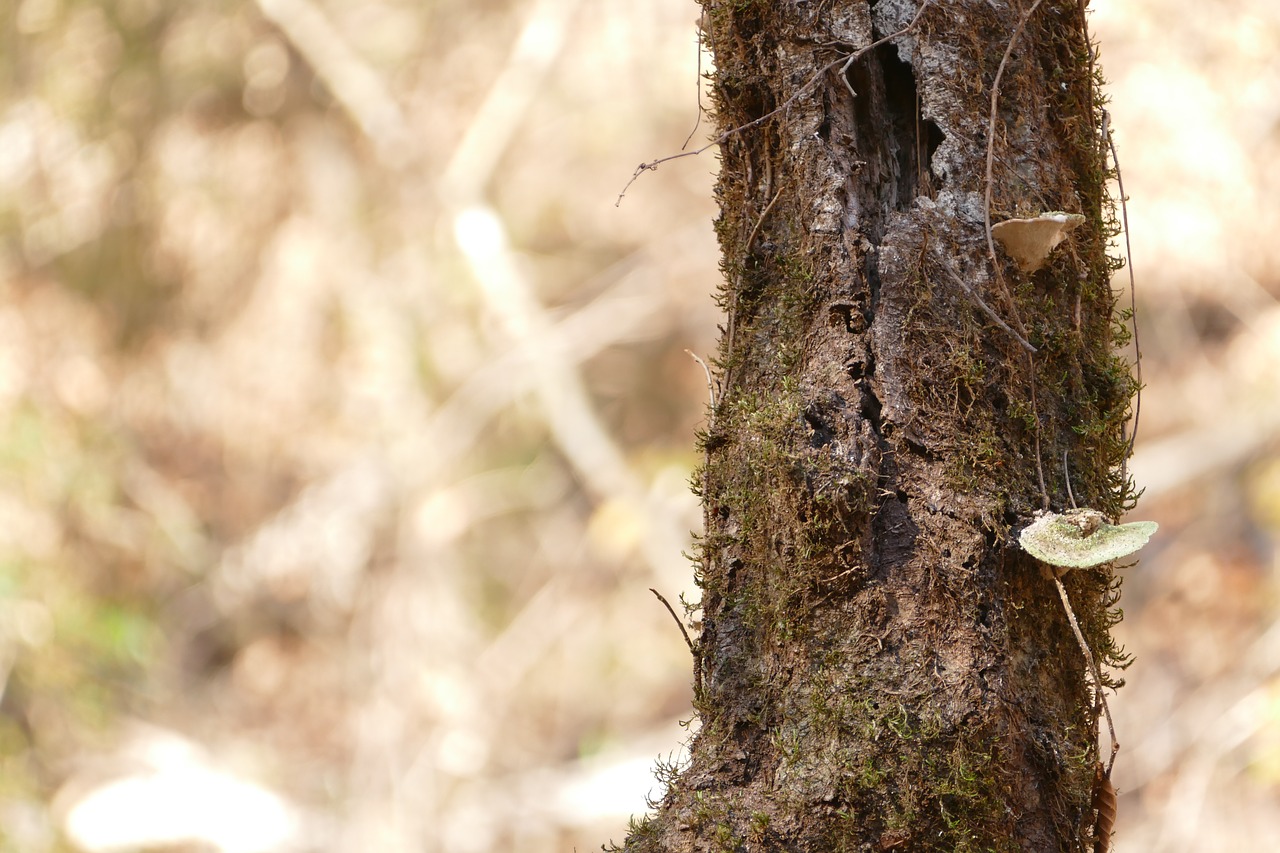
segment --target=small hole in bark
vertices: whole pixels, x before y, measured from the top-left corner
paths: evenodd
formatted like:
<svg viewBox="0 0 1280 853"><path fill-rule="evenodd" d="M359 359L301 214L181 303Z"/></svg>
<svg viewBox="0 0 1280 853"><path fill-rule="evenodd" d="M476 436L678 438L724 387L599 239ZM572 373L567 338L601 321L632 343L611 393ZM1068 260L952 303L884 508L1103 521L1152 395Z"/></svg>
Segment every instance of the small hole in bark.
<svg viewBox="0 0 1280 853"><path fill-rule="evenodd" d="M850 302L836 302L829 305L829 317L831 325L836 328L842 328L848 332L853 332L852 323L853 313L856 306Z"/></svg>
<svg viewBox="0 0 1280 853"><path fill-rule="evenodd" d="M872 392L868 391L863 393L860 403L860 414L866 419L870 421L874 424L878 424L881 416L882 405L878 398Z"/></svg>
<svg viewBox="0 0 1280 853"><path fill-rule="evenodd" d="M929 119L921 118L921 126L924 132L925 140L925 154L923 160L924 168L928 170L929 176L935 179L940 179L941 175L932 168L933 157L935 153L945 139L945 135L935 122Z"/></svg>
<svg viewBox="0 0 1280 853"><path fill-rule="evenodd" d="M1009 404L1009 398L1003 389L998 386L992 386L990 389L990 397L993 408L1002 415L1006 414Z"/></svg>
<svg viewBox="0 0 1280 853"><path fill-rule="evenodd" d="M804 414L804 419L813 432L810 441L812 447L818 448L830 443L833 439L833 433L830 427L815 408L811 407Z"/></svg>
<svg viewBox="0 0 1280 853"><path fill-rule="evenodd" d="M916 435L908 433L904 436L908 446L913 452L927 459L933 459L933 455L925 444Z"/></svg>

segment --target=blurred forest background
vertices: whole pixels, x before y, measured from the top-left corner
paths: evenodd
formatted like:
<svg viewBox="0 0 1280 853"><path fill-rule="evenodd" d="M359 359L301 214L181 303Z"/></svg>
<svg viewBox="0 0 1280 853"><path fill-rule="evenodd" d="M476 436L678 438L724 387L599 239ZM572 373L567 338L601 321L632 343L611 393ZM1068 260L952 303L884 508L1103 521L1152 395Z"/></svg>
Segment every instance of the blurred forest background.
<svg viewBox="0 0 1280 853"><path fill-rule="evenodd" d="M687 486L708 394L702 370L684 351L711 354L716 336L713 153L664 165L614 201L637 163L677 151L697 118L696 6L692 1L440 0L0 0L0 851L53 851L587 851L621 835L654 784L650 769L687 739L691 661L675 625L647 588L697 600L684 550L701 517ZM1120 737L1118 851L1269 850L1280 830L1280 7L1272 0L1097 0L1093 14L1128 194L1146 387L1134 474L1147 493L1135 515L1163 526L1126 578L1121 638L1137 659L1113 703Z"/></svg>

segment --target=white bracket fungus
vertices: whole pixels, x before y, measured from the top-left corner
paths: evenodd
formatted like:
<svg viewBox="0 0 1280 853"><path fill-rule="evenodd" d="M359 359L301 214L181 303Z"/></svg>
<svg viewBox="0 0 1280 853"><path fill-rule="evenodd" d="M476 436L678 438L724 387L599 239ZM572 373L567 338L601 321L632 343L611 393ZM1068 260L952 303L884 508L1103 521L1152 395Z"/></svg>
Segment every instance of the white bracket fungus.
<svg viewBox="0 0 1280 853"><path fill-rule="evenodd" d="M1157 523L1144 521L1118 525L1108 524L1102 513L1092 509L1076 509L1060 514L1043 512L1019 534L1019 541L1022 548L1034 557L1051 565L1066 568L1087 568L1099 565L1130 555L1143 547L1158 528Z"/></svg>
<svg viewBox="0 0 1280 853"><path fill-rule="evenodd" d="M1066 236L1073 229L1085 221L1083 215L1052 211L1030 219L1010 219L991 226L991 235L1001 243L1007 253L1013 258L1024 273L1032 273L1041 268L1051 252Z"/></svg>

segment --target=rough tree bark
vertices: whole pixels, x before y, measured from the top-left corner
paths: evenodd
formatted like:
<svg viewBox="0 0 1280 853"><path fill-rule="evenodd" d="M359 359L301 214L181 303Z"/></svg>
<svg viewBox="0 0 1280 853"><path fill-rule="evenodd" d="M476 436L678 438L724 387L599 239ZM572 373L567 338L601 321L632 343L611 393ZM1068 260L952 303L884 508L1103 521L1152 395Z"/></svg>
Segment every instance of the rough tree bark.
<svg viewBox="0 0 1280 853"><path fill-rule="evenodd" d="M688 766L664 770L668 787L654 814L632 826L626 851L1094 850L1098 709L1089 674L1053 584L1017 545L1016 534L1046 502L1059 511L1078 501L1115 519L1134 498L1123 469L1133 378L1115 349L1126 333L1115 312L1107 243L1117 230L1106 189L1105 129L1081 0L788 0L703 0L703 33L715 57L714 108L722 131L748 126L722 139L717 230L723 252L725 324L718 361L718 394L702 441L707 458L699 480L707 520L697 567L703 593L695 704L700 724ZM1038 272L1024 274L987 236L988 129L997 75L990 221L1054 210L1082 214L1085 221ZM1118 586L1110 566L1072 572L1064 579L1085 635L1098 659L1113 668L1125 662L1109 636Z"/></svg>

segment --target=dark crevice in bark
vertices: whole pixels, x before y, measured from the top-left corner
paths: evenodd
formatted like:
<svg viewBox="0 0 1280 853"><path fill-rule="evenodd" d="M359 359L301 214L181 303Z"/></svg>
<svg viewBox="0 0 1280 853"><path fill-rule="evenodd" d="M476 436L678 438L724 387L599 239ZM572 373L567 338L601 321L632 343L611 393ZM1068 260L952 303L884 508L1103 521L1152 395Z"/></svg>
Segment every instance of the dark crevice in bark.
<svg viewBox="0 0 1280 853"><path fill-rule="evenodd" d="M866 314L867 325L870 325L877 311L881 292L881 279L879 271L879 241L883 234L882 230L873 237L874 230L869 227L866 234L867 244L867 250L864 257L862 273L867 285L869 296L869 302Z"/></svg>
<svg viewBox="0 0 1280 853"><path fill-rule="evenodd" d="M939 126L932 120L925 118L922 114L918 114L920 125L925 134L922 140L923 154L921 161L923 175L930 184L928 193L931 198L938 188L934 183L940 179L933 171L932 166L933 157L935 153L945 140L945 135Z"/></svg>
<svg viewBox="0 0 1280 853"><path fill-rule="evenodd" d="M845 401L837 395L832 395L831 403L825 406L815 401L808 406L804 413L804 419L812 431L810 446L816 449L824 447L833 441L835 434L831 421L833 409L836 413L845 407Z"/></svg>
<svg viewBox="0 0 1280 853"><path fill-rule="evenodd" d="M936 124L922 116L915 74L911 65L900 58L897 47L886 45L876 51L881 54L880 63L884 79L885 107L891 122L891 143L895 146L898 164L897 209L907 210L917 195L932 195L927 174L929 159L942 140L941 131Z"/></svg>
<svg viewBox="0 0 1280 853"><path fill-rule="evenodd" d="M889 211L908 211L918 196L932 197L937 190L931 164L933 155L946 138L937 123L923 116L915 73L911 64L901 59L897 46L886 44L871 52L850 67L847 80L857 97L854 103L854 133L859 154L873 180L861 182L866 195L858 199L857 208L864 232L873 244L879 244L884 232L883 215Z"/></svg>

